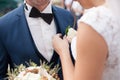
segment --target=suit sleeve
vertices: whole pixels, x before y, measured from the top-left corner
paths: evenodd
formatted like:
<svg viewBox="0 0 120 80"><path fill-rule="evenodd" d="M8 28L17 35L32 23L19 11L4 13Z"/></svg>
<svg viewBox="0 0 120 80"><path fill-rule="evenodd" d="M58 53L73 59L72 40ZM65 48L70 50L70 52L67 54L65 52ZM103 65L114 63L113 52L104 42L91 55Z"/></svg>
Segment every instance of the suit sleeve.
<svg viewBox="0 0 120 80"><path fill-rule="evenodd" d="M0 80L4 80L4 79L6 76L8 65L8 61L7 54L3 45L0 39Z"/></svg>

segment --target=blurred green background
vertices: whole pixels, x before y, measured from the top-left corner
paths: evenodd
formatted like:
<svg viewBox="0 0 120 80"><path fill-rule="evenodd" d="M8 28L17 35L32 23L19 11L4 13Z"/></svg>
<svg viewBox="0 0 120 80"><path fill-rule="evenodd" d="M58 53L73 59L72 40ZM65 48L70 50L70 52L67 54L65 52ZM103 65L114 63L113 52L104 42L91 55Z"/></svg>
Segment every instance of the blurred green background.
<svg viewBox="0 0 120 80"><path fill-rule="evenodd" d="M0 16L2 16L8 12L12 10L21 5L24 1L25 0L0 0ZM63 1L65 0L52 0L53 5L55 5L59 7L64 8L64 6Z"/></svg>
<svg viewBox="0 0 120 80"><path fill-rule="evenodd" d="M24 0L0 0L0 16L1 16L12 10L20 5L23 1Z"/></svg>

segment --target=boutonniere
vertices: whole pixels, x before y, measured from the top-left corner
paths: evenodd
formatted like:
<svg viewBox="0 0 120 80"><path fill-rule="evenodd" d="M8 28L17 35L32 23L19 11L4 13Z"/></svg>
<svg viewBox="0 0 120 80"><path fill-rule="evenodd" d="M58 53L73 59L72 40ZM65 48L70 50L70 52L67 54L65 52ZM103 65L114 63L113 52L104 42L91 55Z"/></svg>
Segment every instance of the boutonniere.
<svg viewBox="0 0 120 80"><path fill-rule="evenodd" d="M72 39L76 36L77 32L75 29L69 26L68 26L65 31L66 37L67 35L68 40L71 40L69 41L70 43Z"/></svg>

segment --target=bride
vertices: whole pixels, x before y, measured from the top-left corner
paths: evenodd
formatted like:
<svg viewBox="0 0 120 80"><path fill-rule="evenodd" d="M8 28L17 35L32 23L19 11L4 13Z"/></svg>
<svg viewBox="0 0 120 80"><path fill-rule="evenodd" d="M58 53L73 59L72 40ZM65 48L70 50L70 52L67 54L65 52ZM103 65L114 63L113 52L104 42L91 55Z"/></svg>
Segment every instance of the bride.
<svg viewBox="0 0 120 80"><path fill-rule="evenodd" d="M61 61L63 72L64 80L120 80L120 41L120 26L118 21L116 17L117 14L114 14L114 8L113 9L106 5L110 1L111 3L111 0L107 0L109 1L107 2L103 0L76 0L84 7L85 11L82 17L79 19L78 24L78 28L76 37L73 38L71 44L72 45L71 47L73 56L75 59L75 67L72 63L71 57L70 56L69 45L67 37L63 37L65 38L61 39L61 34L58 34L53 37L53 44L55 51L59 54ZM118 12L120 12L120 11L116 11L115 13ZM119 8L119 6L116 7ZM116 0L112 0L114 1Z"/></svg>

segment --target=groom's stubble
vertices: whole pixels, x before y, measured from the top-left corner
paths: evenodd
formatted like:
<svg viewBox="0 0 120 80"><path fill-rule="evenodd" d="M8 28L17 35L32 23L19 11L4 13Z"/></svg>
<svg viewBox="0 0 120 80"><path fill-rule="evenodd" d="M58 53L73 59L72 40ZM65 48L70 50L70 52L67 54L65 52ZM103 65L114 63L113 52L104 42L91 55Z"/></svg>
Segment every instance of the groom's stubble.
<svg viewBox="0 0 120 80"><path fill-rule="evenodd" d="M45 8L46 8L46 7L50 2L52 0L26 0L26 4L27 3L32 6L35 7L41 11Z"/></svg>

